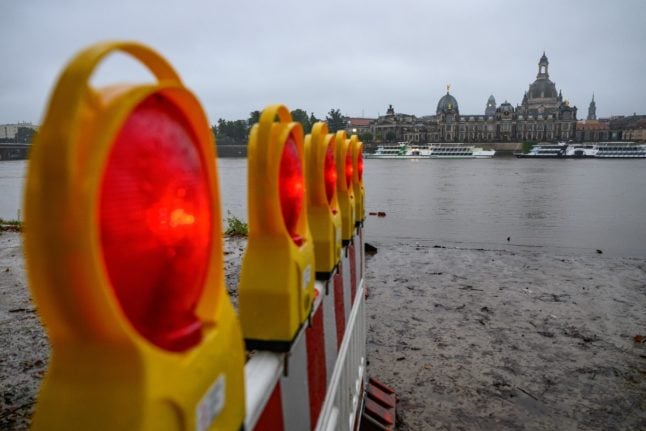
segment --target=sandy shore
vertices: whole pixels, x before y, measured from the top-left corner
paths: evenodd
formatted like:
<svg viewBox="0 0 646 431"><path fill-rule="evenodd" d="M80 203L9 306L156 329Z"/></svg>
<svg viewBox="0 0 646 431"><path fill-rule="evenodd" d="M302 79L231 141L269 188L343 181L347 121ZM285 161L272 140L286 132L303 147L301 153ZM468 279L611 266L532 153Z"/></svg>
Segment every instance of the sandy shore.
<svg viewBox="0 0 646 431"><path fill-rule="evenodd" d="M646 344L634 341L634 335L646 335L646 260L599 256L559 256L528 250L492 250L456 248L434 243L379 245L379 253L368 259L367 269L369 342L368 347L370 373L398 389L400 430L587 429L646 429ZM27 430L39 384L48 363L48 344L27 291L19 234L0 233L0 430ZM239 263L246 242L242 239L227 239L225 246L225 268L228 286L236 286Z"/></svg>
<svg viewBox="0 0 646 431"><path fill-rule="evenodd" d="M20 430L27 429L40 381L46 369L49 356L49 345L36 314L35 306L31 301L26 284L20 235L12 232L0 232L0 430Z"/></svg>
<svg viewBox="0 0 646 431"><path fill-rule="evenodd" d="M602 255L580 256L557 256L528 250L493 250L454 248L432 243L379 246L379 253L368 261L367 280L369 288L368 312L369 334L368 351L369 371L395 387L398 391L400 430L611 430L646 430L646 344L634 340L635 335L646 335L646 259L608 258Z"/></svg>

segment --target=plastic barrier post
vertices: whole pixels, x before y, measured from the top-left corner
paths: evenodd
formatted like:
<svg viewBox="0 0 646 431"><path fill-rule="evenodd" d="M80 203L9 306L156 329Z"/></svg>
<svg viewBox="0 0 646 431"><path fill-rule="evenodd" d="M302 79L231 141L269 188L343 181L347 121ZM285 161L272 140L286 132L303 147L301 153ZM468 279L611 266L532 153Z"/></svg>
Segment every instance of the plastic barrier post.
<svg viewBox="0 0 646 431"><path fill-rule="evenodd" d="M352 214L349 237L341 250L340 259L326 280L316 280L313 306L307 324L300 326L284 352L259 351L254 353L245 367L248 416L245 421L245 429L261 431L267 430L288 431L317 430L356 431L362 422L366 383L366 340L363 229L362 223L356 223ZM329 217L330 206L326 196L323 154L328 155L329 147L316 148L317 142L324 142L325 130L322 125L315 125L312 134L305 139L308 206L318 199ZM354 166L359 166L358 152L350 150L360 145L356 139L346 139L344 132L331 136L336 150L346 151L340 165L338 152L336 153L337 187L340 168L347 197L357 179L362 188L361 176L354 177ZM250 171L258 172L254 161L249 159ZM249 185L251 197L256 184L250 178ZM266 284L265 277L254 280L260 286ZM309 215L308 222L313 227L314 217ZM276 118L276 114L270 111L269 118ZM355 211L354 206L347 206L349 211ZM252 132L252 139L258 138Z"/></svg>
<svg viewBox="0 0 646 431"><path fill-rule="evenodd" d="M260 122L251 129L248 152L249 230L248 243L242 265L239 288L240 317L247 348L287 352L299 331L308 318L313 306L315 274L313 241L310 233L306 208L305 171L302 126L294 121L284 105L274 105L265 109L261 115Z"/></svg>
<svg viewBox="0 0 646 431"><path fill-rule="evenodd" d="M352 151L350 145L350 140L346 138L346 131L338 131L335 136L336 144L337 185L337 191L342 220L342 245L348 245L354 235L355 221L355 206L352 180L353 176L353 166Z"/></svg>
<svg viewBox="0 0 646 431"><path fill-rule="evenodd" d="M52 345L51 361L40 391L32 428L36 430L188 430L239 429L244 419L243 346L240 328L224 287L219 198L212 133L200 104L164 59L147 47L129 42L96 44L79 53L64 70L53 93L45 120L32 150L25 196L25 248L30 288ZM98 89L90 86L89 79L99 61L115 50L131 55L149 68L159 81L145 85L119 85Z"/></svg>
<svg viewBox="0 0 646 431"><path fill-rule="evenodd" d="M335 135L328 133L327 123L318 122L312 126L312 132L305 137L305 151L307 167L307 188L308 203L307 207L310 230L312 234L314 245L316 269L316 278L322 280L329 279L334 269L339 264L341 245L341 215L337 195L337 180Z"/></svg>
<svg viewBox="0 0 646 431"><path fill-rule="evenodd" d="M353 178L352 176L353 189L355 200L355 223L358 224L363 223L365 218L364 203L364 193L365 195L363 180L363 143L358 139L357 135L352 135L350 141L350 146L352 151L353 169Z"/></svg>

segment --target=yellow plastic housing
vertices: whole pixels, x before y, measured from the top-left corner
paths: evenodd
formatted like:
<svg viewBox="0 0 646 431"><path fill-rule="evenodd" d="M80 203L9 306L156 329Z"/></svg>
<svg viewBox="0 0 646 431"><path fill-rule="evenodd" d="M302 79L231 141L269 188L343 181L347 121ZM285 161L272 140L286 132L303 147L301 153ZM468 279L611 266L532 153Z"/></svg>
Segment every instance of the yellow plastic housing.
<svg viewBox="0 0 646 431"><path fill-rule="evenodd" d="M346 135L345 131L341 130L336 132L335 139L336 147L337 183L337 194L339 205L341 210L342 244L347 245L352 239L354 235L355 223L355 202L352 184L351 180L349 184L346 180L346 159L349 151L351 151L350 142Z"/></svg>
<svg viewBox="0 0 646 431"><path fill-rule="evenodd" d="M363 143L359 139L357 135L352 135L350 139L350 146L352 150L353 168L353 189L355 201L355 224L359 224L363 222L365 218L364 201L364 194L365 196L363 178L359 178L359 168L358 170L359 157L362 153L363 149Z"/></svg>
<svg viewBox="0 0 646 431"><path fill-rule="evenodd" d="M46 116L31 153L25 196L25 247L30 288L51 343L52 353L49 368L42 384L32 425L33 430L193 430L238 429L243 425L245 409L243 372L244 352L240 328L224 286L220 210L213 138L206 117L197 99L184 86L171 66L153 50L132 42L98 43L80 52L63 71L51 98ZM111 147L116 135L134 108L151 94L159 94L171 101L182 111L193 128L210 187L214 235L203 293L198 304L197 315L202 324L202 342L185 352L170 352L153 345L134 329L121 308L110 283L100 249L99 202L101 181ZM139 60L156 76L158 82L146 85L125 85L96 89L90 86L89 79L98 63L112 51L120 51Z"/></svg>
<svg viewBox="0 0 646 431"><path fill-rule="evenodd" d="M310 315L314 297L315 268L313 240L308 226L306 189L302 209L297 220L296 229L302 241L297 245L287 230L281 208L279 189L279 168L286 140L291 135L295 140L305 179L307 175L307 167L304 161L303 132L300 123L292 122L290 113L284 105L271 105L262 112L259 123L253 126L249 137L248 154L248 242L241 270L239 288L239 314L247 348L287 352L300 328Z"/></svg>
<svg viewBox="0 0 646 431"><path fill-rule="evenodd" d="M330 145L336 155L335 135L329 134L327 124L322 122L318 122L313 125L311 133L305 136L305 157L307 165L308 215L308 220L314 243L314 248L317 279L328 279L330 275L340 260L341 240L341 213L339 207L336 190L336 182L334 185L332 198L328 200L325 181L325 168L326 154ZM336 159L334 159L335 169L336 174Z"/></svg>

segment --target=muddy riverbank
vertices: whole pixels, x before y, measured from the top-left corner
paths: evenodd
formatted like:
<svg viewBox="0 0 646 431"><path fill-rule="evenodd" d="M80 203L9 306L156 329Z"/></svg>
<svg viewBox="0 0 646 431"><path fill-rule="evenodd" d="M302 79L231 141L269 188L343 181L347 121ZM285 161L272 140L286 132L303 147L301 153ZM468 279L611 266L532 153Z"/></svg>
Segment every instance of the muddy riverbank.
<svg viewBox="0 0 646 431"><path fill-rule="evenodd" d="M380 251L368 259L366 279L368 289L368 348L369 372L398 390L400 430L583 429L646 429L646 345L634 336L646 334L646 260L591 254L587 256L556 255L530 249L487 250L432 243L405 243L385 245L376 243ZM26 286L20 236L15 232L0 233L0 429L19 430L27 429L40 382L46 368L50 350ZM225 269L230 293L237 284L239 264L246 242L242 239L225 240Z"/></svg>
<svg viewBox="0 0 646 431"><path fill-rule="evenodd" d="M639 336L646 334L646 259L610 258L594 252L587 256L560 256L525 249L497 250L458 248L431 242L380 246L379 253L368 261L368 345L369 371L395 387L399 396L400 430L574 430L646 430L646 345Z"/></svg>

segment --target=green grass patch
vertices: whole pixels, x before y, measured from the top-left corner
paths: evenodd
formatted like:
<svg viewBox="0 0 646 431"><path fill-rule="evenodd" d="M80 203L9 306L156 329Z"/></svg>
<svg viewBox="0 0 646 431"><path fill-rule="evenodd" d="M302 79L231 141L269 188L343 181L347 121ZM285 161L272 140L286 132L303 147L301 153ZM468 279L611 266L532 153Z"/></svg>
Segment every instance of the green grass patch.
<svg viewBox="0 0 646 431"><path fill-rule="evenodd" d="M225 220L226 224L225 235L230 236L248 236L248 224L242 220L238 218L229 212L227 212L227 216Z"/></svg>

